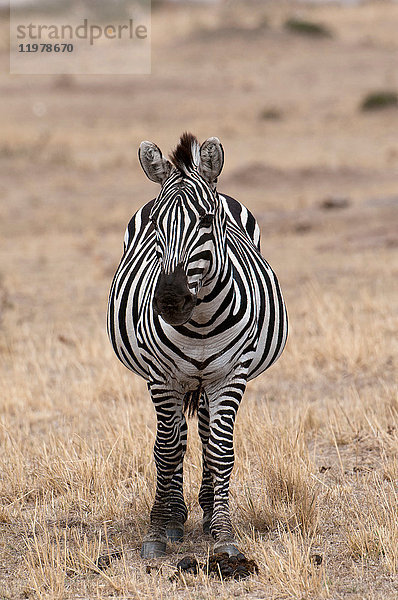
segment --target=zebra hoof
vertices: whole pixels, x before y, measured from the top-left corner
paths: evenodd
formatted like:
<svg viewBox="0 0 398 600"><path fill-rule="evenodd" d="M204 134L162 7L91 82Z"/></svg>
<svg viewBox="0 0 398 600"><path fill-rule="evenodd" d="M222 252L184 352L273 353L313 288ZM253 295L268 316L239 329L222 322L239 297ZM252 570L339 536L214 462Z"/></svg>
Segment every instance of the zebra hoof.
<svg viewBox="0 0 398 600"><path fill-rule="evenodd" d="M168 527L170 528L166 528L166 535L167 539L171 542L177 542L182 541L184 535L184 531L183 528L177 527Z"/></svg>
<svg viewBox="0 0 398 600"><path fill-rule="evenodd" d="M229 557L234 556L238 556L239 554L241 558L244 558L244 554L241 552L239 550L234 544L230 543L223 543L221 542L220 544L216 544L214 547L213 551L215 554L222 553L227 553Z"/></svg>
<svg viewBox="0 0 398 600"><path fill-rule="evenodd" d="M164 556L166 553L166 543L158 541L144 541L142 545L141 552L141 558L147 559L152 558L156 558Z"/></svg>

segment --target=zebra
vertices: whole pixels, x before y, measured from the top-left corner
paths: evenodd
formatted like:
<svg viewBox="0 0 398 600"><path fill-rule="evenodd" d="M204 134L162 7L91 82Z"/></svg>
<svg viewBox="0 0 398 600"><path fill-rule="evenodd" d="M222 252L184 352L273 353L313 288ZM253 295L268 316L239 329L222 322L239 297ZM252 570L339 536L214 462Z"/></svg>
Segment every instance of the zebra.
<svg viewBox="0 0 398 600"><path fill-rule="evenodd" d="M107 330L115 353L126 367L146 380L157 418L157 427L154 454L157 475L155 498L150 514L149 529L143 540L141 556L145 558L162 556L166 553L167 541L182 541L187 513L183 492L183 462L187 444L187 425L185 416L197 414L199 435L202 443L202 479L198 501L203 512L203 532L214 537L214 552L227 552L231 557L239 552L232 528L228 502L230 478L234 462L233 432L235 419L247 382L266 370L281 354L287 339L287 313L276 276L260 252L260 229L253 215L238 201L217 191L216 184L224 163L224 150L218 138L212 136L200 145L196 137L185 132L168 160L154 143L144 140L139 147L139 161L147 177L161 186L158 196L138 210L129 223L125 234L123 255L112 282L109 299Z"/></svg>

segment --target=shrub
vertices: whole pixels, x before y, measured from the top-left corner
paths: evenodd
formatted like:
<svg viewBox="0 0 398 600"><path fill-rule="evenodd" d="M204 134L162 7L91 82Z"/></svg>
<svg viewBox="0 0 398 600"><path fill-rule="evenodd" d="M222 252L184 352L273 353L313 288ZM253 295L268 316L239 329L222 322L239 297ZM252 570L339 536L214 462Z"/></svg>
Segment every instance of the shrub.
<svg viewBox="0 0 398 600"><path fill-rule="evenodd" d="M398 106L398 95L395 91L382 91L372 92L368 94L364 98L361 103L361 111L378 110L394 106Z"/></svg>
<svg viewBox="0 0 398 600"><path fill-rule="evenodd" d="M292 17L286 20L284 26L288 31L302 35L305 35L315 37L332 37L331 31L324 25L320 23L313 22L302 19Z"/></svg>

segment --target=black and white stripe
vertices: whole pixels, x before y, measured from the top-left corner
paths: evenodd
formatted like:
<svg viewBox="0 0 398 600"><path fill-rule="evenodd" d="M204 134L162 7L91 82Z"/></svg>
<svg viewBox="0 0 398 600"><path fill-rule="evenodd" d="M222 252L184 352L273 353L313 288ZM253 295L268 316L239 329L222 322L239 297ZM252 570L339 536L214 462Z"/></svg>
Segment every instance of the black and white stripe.
<svg viewBox="0 0 398 600"><path fill-rule="evenodd" d="M199 431L203 446L203 480L198 498L204 514L203 527L214 535L217 550L235 551L228 506L228 487L234 460L233 433L235 417L248 381L266 370L281 354L287 338L287 320L285 307L276 276L260 253L260 232L253 215L239 202L216 191L215 184L223 162L223 150L217 138L210 138L200 147L193 135L184 134L169 163L155 145L145 141L141 146L140 159L146 175L162 185L159 196L139 210L129 223L125 237L124 253L111 287L108 315L108 333L117 356L132 371L146 379L157 414L157 434L154 452L157 469L157 487L150 528L143 547L143 556L161 555L164 551L166 534L175 539L182 531L187 512L182 493L182 466L186 445L186 427L184 409L198 414Z"/></svg>

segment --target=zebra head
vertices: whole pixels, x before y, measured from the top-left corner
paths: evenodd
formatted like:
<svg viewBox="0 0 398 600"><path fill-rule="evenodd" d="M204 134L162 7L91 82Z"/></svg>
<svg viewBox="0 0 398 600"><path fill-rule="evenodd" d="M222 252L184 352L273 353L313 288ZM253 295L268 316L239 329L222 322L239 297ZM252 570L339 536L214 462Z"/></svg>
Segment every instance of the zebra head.
<svg viewBox="0 0 398 600"><path fill-rule="evenodd" d="M222 169L224 156L222 147L218 138L209 138L200 146L196 138L191 134L185 133L168 161L155 144L145 141L140 144L139 157L141 165L148 178L160 184L161 190L153 205L150 218L156 233L156 253L160 263L161 270L154 294L153 305L155 311L168 323L175 326L183 324L190 320L201 290L206 288L215 278L223 261L225 249L225 214L216 191L217 178Z"/></svg>

